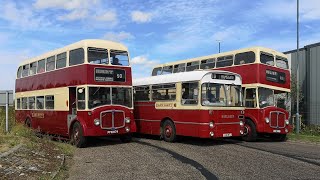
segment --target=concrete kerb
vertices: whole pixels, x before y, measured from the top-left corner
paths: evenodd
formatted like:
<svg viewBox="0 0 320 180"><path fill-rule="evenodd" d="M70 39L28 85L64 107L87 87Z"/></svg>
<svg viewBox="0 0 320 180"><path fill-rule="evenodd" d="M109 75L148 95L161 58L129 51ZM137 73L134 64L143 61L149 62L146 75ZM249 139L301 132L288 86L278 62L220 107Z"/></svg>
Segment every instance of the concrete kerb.
<svg viewBox="0 0 320 180"><path fill-rule="evenodd" d="M0 154L0 158L6 157L7 156L15 152L20 149L23 145L24 144L19 144L14 147L5 152Z"/></svg>
<svg viewBox="0 0 320 180"><path fill-rule="evenodd" d="M63 166L64 166L65 160L65 155L63 153L62 157L62 160L58 169L58 170L53 173L51 177L52 180L55 179L55 178L60 171Z"/></svg>

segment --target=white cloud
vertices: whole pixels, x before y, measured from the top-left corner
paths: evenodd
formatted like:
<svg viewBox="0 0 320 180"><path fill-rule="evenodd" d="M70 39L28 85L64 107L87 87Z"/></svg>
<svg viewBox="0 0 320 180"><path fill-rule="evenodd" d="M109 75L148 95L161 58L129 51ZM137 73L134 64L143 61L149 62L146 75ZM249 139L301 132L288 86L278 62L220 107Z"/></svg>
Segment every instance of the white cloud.
<svg viewBox="0 0 320 180"><path fill-rule="evenodd" d="M139 56L134 57L131 59L131 63L133 71L132 70L134 79L135 78L139 78L144 77L151 76L152 68L153 67L161 62L157 60L150 60L148 56L149 55L141 55Z"/></svg>
<svg viewBox="0 0 320 180"><path fill-rule="evenodd" d="M110 22L115 21L117 21L117 15L115 11L107 11L109 12L105 12L105 13L100 15L96 15L96 20L101 21L112 21Z"/></svg>
<svg viewBox="0 0 320 180"><path fill-rule="evenodd" d="M89 0L91 1L85 0L37 0L33 5L35 8L40 9L49 9L47 8L56 9L64 9L68 10L81 9L87 9L92 6L97 4L100 3L100 0Z"/></svg>
<svg viewBox="0 0 320 180"><path fill-rule="evenodd" d="M134 65L140 65L146 67L151 67L155 66L155 65L160 63L160 62L156 60L152 60L148 59L148 56L146 55L140 55L142 56L137 56L131 59L131 64Z"/></svg>
<svg viewBox="0 0 320 180"><path fill-rule="evenodd" d="M23 6L24 7L17 7L17 4L8 1L0 3L0 5L2 8L2 12L0 15L0 19L6 20L7 21L11 24L15 26L18 26L24 29L33 28L43 27L51 24L50 22L43 17L36 14L35 14L31 8Z"/></svg>
<svg viewBox="0 0 320 180"><path fill-rule="evenodd" d="M259 18L263 17L263 19L267 18L274 19L280 19L284 20L284 19L292 21L296 21L297 6L296 1L297 0L286 0L274 2L269 0L264 0L266 1L261 2L254 10L249 13L254 16L258 16ZM303 0L305 1L300 1L299 8L300 13L299 13L301 22L302 21L306 21L319 20L320 18L320 1L318 0L307 0L309 1Z"/></svg>
<svg viewBox="0 0 320 180"><path fill-rule="evenodd" d="M150 22L152 19L152 14L150 13L148 13L140 11L134 11L132 12L131 13L131 20L138 23L143 23Z"/></svg>
<svg viewBox="0 0 320 180"><path fill-rule="evenodd" d="M62 15L58 16L58 20L65 21L72 21L76 20L83 19L87 18L88 14L89 14L87 10L74 10L69 13Z"/></svg>
<svg viewBox="0 0 320 180"><path fill-rule="evenodd" d="M121 42L127 40L134 39L134 36L130 33L122 31L118 33L112 32L107 32L103 37L103 39L110 40L118 42Z"/></svg>

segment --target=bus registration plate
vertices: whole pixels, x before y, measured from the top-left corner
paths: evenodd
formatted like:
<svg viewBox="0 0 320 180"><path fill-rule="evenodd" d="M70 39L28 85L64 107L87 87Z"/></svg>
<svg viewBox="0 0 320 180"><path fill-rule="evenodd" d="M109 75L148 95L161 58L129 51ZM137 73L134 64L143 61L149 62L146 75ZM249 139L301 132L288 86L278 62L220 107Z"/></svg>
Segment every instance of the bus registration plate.
<svg viewBox="0 0 320 180"><path fill-rule="evenodd" d="M232 133L225 133L224 132L223 137L231 137L232 135Z"/></svg>
<svg viewBox="0 0 320 180"><path fill-rule="evenodd" d="M274 133L281 133L281 130L273 130Z"/></svg>
<svg viewBox="0 0 320 180"><path fill-rule="evenodd" d="M118 130L110 130L112 131L107 131L107 134L117 134L118 132Z"/></svg>

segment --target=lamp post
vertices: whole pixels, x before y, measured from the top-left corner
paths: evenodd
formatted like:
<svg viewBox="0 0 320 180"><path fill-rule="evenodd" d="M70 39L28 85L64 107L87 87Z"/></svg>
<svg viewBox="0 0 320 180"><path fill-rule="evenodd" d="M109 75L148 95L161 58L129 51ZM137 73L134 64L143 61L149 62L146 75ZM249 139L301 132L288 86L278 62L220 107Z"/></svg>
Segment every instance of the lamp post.
<svg viewBox="0 0 320 180"><path fill-rule="evenodd" d="M221 45L220 47L221 41L222 40L216 40L218 43L218 49L219 51L218 52L220 53L220 49Z"/></svg>
<svg viewBox="0 0 320 180"><path fill-rule="evenodd" d="M296 87L296 104L297 108L296 115L296 133L299 134L300 128L300 124L299 107L299 0L297 0L297 69L296 74L297 72L296 77L297 75L296 84L297 84Z"/></svg>

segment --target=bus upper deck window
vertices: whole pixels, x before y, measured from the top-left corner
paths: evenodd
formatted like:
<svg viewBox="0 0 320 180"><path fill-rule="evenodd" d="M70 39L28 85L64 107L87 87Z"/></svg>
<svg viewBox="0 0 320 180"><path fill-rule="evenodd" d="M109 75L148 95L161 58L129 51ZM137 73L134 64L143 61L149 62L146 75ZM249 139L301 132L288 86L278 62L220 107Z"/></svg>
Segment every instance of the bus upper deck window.
<svg viewBox="0 0 320 180"><path fill-rule="evenodd" d="M36 74L37 64L37 62L33 62L35 63L31 63L30 66L30 73L28 74L32 75Z"/></svg>
<svg viewBox="0 0 320 180"><path fill-rule="evenodd" d="M274 66L274 56L271 54L263 52L261 52L260 57L260 61L261 63L269 65Z"/></svg>
<svg viewBox="0 0 320 180"><path fill-rule="evenodd" d="M255 53L251 51L247 52L245 52L236 54L235 56L234 65L238 65L251 63L255 62Z"/></svg>
<svg viewBox="0 0 320 180"><path fill-rule="evenodd" d="M114 65L129 66L129 58L128 53L127 51L117 50L110 50L110 54L111 64Z"/></svg>
<svg viewBox="0 0 320 180"><path fill-rule="evenodd" d="M199 61L195 61L187 63L186 69L187 73L189 71L193 71L197 69L199 69Z"/></svg>
<svg viewBox="0 0 320 180"><path fill-rule="evenodd" d="M162 67L156 67L158 68L154 68L152 72L152 76L154 76L161 75L162 71Z"/></svg>
<svg viewBox="0 0 320 180"><path fill-rule="evenodd" d="M61 68L66 67L66 52L62 53L57 55L56 65L56 69L57 69Z"/></svg>
<svg viewBox="0 0 320 180"><path fill-rule="evenodd" d="M91 64L109 64L108 54L108 50L106 49L90 47L88 49L88 62Z"/></svg>
<svg viewBox="0 0 320 180"><path fill-rule="evenodd" d="M216 67L222 67L231 66L233 63L233 57L231 54L230 56L226 56L220 57L217 58Z"/></svg>
<svg viewBox="0 0 320 180"><path fill-rule="evenodd" d="M173 73L184 72L185 72L185 63L181 63L183 64L178 64L174 65Z"/></svg>
<svg viewBox="0 0 320 180"><path fill-rule="evenodd" d="M210 59L202 60L200 65L200 69L210 69L215 67L215 59L213 58L214 59Z"/></svg>
<svg viewBox="0 0 320 180"><path fill-rule="evenodd" d="M18 69L17 76L17 78L21 78L22 74L22 68L21 65Z"/></svg>
<svg viewBox="0 0 320 180"><path fill-rule="evenodd" d="M171 74L173 72L173 68L171 64L170 66L164 66L162 72L163 76L165 74Z"/></svg>
<svg viewBox="0 0 320 180"><path fill-rule="evenodd" d="M69 64L70 66L84 63L84 49L82 48L77 48L79 49L71 50L69 53Z"/></svg>
<svg viewBox="0 0 320 180"><path fill-rule="evenodd" d="M276 56L276 66L284 69L288 69L289 68L288 61L286 58L278 56Z"/></svg>
<svg viewBox="0 0 320 180"><path fill-rule="evenodd" d="M22 77L27 77L29 74L29 64L25 65L23 67L22 73Z"/></svg>

